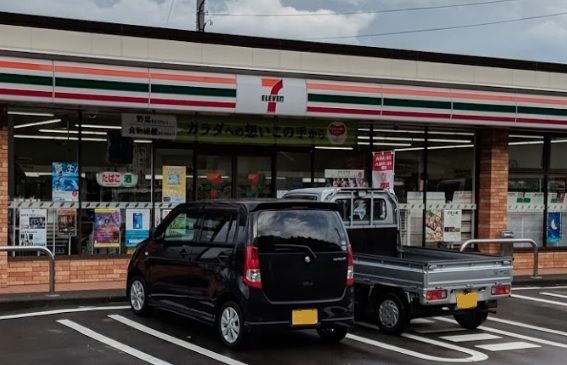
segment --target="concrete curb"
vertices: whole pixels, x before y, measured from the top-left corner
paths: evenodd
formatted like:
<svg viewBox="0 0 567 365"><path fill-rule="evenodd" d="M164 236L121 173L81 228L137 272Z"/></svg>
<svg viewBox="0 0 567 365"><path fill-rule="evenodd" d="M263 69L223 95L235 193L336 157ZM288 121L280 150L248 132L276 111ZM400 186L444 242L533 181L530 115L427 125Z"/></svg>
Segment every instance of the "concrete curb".
<svg viewBox="0 0 567 365"><path fill-rule="evenodd" d="M62 292L55 296L50 296L44 293L14 294L0 295L0 311L13 311L22 309L37 308L47 308L65 305L90 305L118 303L126 304L126 297L124 288L115 290L85 291Z"/></svg>
<svg viewBox="0 0 567 365"><path fill-rule="evenodd" d="M567 285L567 275L563 274L559 274L555 275L546 275L536 279L529 276L520 276L514 277L513 282L513 286L540 286Z"/></svg>

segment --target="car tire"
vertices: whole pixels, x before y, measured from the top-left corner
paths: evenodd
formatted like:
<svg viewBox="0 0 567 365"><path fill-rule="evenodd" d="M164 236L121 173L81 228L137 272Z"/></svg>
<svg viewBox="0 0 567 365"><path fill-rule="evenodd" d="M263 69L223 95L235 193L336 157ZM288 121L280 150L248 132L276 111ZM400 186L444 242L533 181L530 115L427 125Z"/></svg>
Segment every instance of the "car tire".
<svg viewBox="0 0 567 365"><path fill-rule="evenodd" d="M409 321L408 313L405 304L399 296L393 293L388 293L379 297L375 305L375 314L378 326L384 333L392 335L400 335L406 327Z"/></svg>
<svg viewBox="0 0 567 365"><path fill-rule="evenodd" d="M488 312L477 309L472 309L474 310L469 310L453 314L455 319L461 327L471 330L477 329L480 325L486 321L488 314Z"/></svg>
<svg viewBox="0 0 567 365"><path fill-rule="evenodd" d="M131 309L133 313L139 316L144 316L149 314L150 308L148 302L149 295L145 281L141 276L135 276L130 280L128 288L128 298L130 305Z"/></svg>
<svg viewBox="0 0 567 365"><path fill-rule="evenodd" d="M346 327L334 326L321 326L316 329L319 336L322 342L328 344L335 344L340 342L346 337L348 330Z"/></svg>
<svg viewBox="0 0 567 365"><path fill-rule="evenodd" d="M239 305L232 301L224 303L219 312L217 323L217 327L219 336L224 345L233 349L237 349L243 345L245 336L244 319Z"/></svg>

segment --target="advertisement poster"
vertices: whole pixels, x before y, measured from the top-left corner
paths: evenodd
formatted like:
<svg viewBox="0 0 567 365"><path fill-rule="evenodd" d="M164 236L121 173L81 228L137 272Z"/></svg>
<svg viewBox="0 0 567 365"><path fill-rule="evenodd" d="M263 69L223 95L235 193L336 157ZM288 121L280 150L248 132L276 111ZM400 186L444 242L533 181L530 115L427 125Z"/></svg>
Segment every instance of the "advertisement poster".
<svg viewBox="0 0 567 365"><path fill-rule="evenodd" d="M162 193L162 201L169 203L184 203L186 200L186 166L168 166L164 165L163 168Z"/></svg>
<svg viewBox="0 0 567 365"><path fill-rule="evenodd" d="M457 242L461 241L462 210L450 210L448 209L443 211L443 242Z"/></svg>
<svg viewBox="0 0 567 365"><path fill-rule="evenodd" d="M77 235L77 210L70 208L63 208L57 210L57 234L60 236L69 237L73 237Z"/></svg>
<svg viewBox="0 0 567 365"><path fill-rule="evenodd" d="M443 210L426 210L426 242L438 242L443 241Z"/></svg>
<svg viewBox="0 0 567 365"><path fill-rule="evenodd" d="M368 183L365 178L364 170L346 170L328 169L324 169L324 175L326 182L326 186L331 187L368 187Z"/></svg>
<svg viewBox="0 0 567 365"><path fill-rule="evenodd" d="M110 208L100 208L95 210L95 217L93 234L94 238L94 248L120 248L120 230L121 220L120 209Z"/></svg>
<svg viewBox="0 0 567 365"><path fill-rule="evenodd" d="M372 188L379 188L393 191L394 187L394 151L383 151L379 152L373 152L372 173Z"/></svg>
<svg viewBox="0 0 567 365"><path fill-rule="evenodd" d="M45 247L47 244L47 230L46 226L47 220L47 209L20 209L19 217L20 219L20 227L19 244L22 246L41 246Z"/></svg>
<svg viewBox="0 0 567 365"><path fill-rule="evenodd" d="M125 241L126 247L136 247L140 242L149 237L150 221L150 209L126 209L126 228Z"/></svg>
<svg viewBox="0 0 567 365"><path fill-rule="evenodd" d="M79 169L78 163L74 162L52 162L52 201L78 201L79 179L78 169Z"/></svg>
<svg viewBox="0 0 567 365"><path fill-rule="evenodd" d="M551 245L557 245L561 242L562 238L562 213L558 212L549 212L547 222L547 243Z"/></svg>

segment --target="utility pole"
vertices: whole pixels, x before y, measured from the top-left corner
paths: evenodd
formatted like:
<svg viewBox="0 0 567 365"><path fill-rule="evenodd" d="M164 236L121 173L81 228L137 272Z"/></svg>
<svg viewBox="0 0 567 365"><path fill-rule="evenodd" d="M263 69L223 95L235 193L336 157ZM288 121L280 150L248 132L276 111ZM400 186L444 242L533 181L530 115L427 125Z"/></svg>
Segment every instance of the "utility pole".
<svg viewBox="0 0 567 365"><path fill-rule="evenodd" d="M205 0L197 0L196 3L196 30L200 32L204 32L205 28Z"/></svg>

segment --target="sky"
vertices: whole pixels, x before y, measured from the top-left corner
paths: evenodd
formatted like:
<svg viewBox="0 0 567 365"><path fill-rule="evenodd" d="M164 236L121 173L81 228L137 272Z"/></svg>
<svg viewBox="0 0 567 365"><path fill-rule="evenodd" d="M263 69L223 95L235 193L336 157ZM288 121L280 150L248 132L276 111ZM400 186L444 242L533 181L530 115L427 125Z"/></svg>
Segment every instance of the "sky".
<svg viewBox="0 0 567 365"><path fill-rule="evenodd" d="M370 46L543 61L567 63L567 0L308 0L206 0L206 31L211 32L362 45ZM34 14L191 30L195 29L195 0L0 0L0 11ZM507 22L482 26L431 31L434 29L503 21ZM514 21L526 17L536 18L520 21ZM402 34L385 34L383 33L407 32Z"/></svg>

